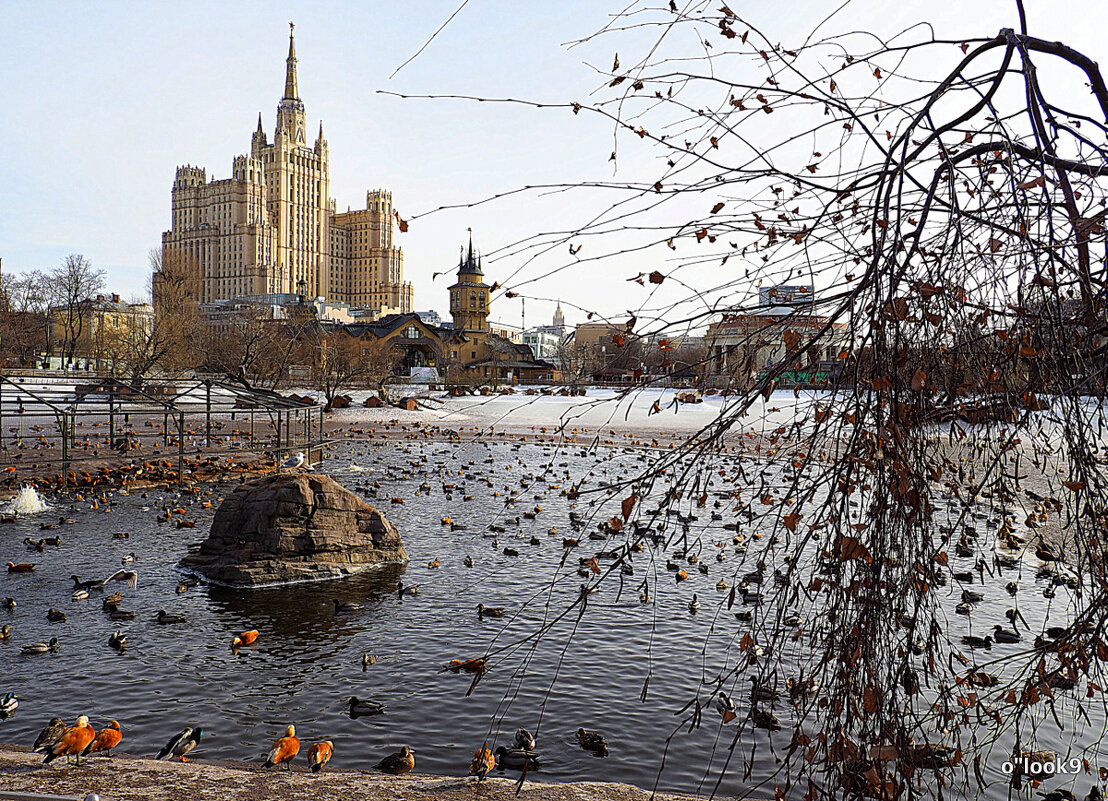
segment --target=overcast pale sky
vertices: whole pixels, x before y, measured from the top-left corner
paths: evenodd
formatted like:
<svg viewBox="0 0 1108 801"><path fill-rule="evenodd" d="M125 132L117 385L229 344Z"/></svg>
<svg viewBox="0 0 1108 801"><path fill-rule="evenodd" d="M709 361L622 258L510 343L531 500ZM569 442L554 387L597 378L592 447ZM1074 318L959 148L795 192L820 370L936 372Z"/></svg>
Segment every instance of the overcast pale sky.
<svg viewBox="0 0 1108 801"><path fill-rule="evenodd" d="M402 100L378 92L464 94L584 103L601 80L586 61L608 69L616 40L571 50L562 45L601 27L625 0L556 0L539 4L509 0L472 0L422 55L393 78L389 77L453 12L461 0L290 3L4 2L0 6L0 68L4 117L0 132L0 253L5 271L53 267L66 253L81 252L107 271L109 288L128 296L144 291L148 253L169 223L171 185L177 164L202 165L210 177L227 178L234 155L247 152L259 110L271 135L282 90L289 21L295 21L300 90L313 133L321 119L330 144L332 193L340 209L363 207L367 188L392 189L396 208L407 217L444 205L465 204L524 185L611 177L612 128L584 115L446 100ZM470 209L451 210L420 219L400 238L417 308L447 309L446 280L432 274L451 267L471 225L477 244L489 252L536 231L563 227L579 209L572 197L531 203L516 200ZM876 28L890 34L912 22L930 20L941 37L987 36L1016 23L1013 1L989 0L937 3L860 0L837 19L837 29ZM569 271L546 282L526 308L528 326L548 321L559 296L573 306L613 313L628 307L626 274L651 270L667 253L647 254L611 274ZM1071 0L1027 0L1032 29L1040 38L1064 40L1102 61L1108 12L1103 3ZM840 4L821 0L732 2L733 8L787 45ZM521 301L499 299L493 315L519 325ZM491 282L515 265L498 261L485 267ZM623 179L641 179L633 157L620 166ZM570 322L583 320L583 312L566 308Z"/></svg>

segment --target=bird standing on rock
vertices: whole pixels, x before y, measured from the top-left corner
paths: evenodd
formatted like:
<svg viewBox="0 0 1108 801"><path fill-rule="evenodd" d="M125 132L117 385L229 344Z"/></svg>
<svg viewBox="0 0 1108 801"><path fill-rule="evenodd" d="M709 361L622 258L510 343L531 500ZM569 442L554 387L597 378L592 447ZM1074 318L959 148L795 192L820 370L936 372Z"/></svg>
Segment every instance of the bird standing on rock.
<svg viewBox="0 0 1108 801"><path fill-rule="evenodd" d="M307 755L310 771L318 774L331 758L333 751L333 745L332 741L315 742L311 747Z"/></svg>
<svg viewBox="0 0 1108 801"><path fill-rule="evenodd" d="M109 754L120 742L122 738L122 734L120 726L117 721L113 720L104 728L99 731L93 740L82 753L82 755L87 755L91 753L102 753Z"/></svg>
<svg viewBox="0 0 1108 801"><path fill-rule="evenodd" d="M175 756L182 762L191 761L185 756L198 746L203 734L203 728L189 728L184 729L168 742L157 755L156 759L160 760Z"/></svg>
<svg viewBox="0 0 1108 801"><path fill-rule="evenodd" d="M382 772L394 775L401 775L410 772L415 766L414 753L410 747L405 745L397 751L383 758L375 767Z"/></svg>
<svg viewBox="0 0 1108 801"><path fill-rule="evenodd" d="M32 752L44 753L54 745L62 736L68 728L61 718L55 716L40 732L36 739L32 748Z"/></svg>
<svg viewBox="0 0 1108 801"><path fill-rule="evenodd" d="M291 771L290 763L300 751L300 742L295 733L295 725L288 725L285 731L285 735L275 740L264 764L265 767L270 767L285 763L287 770Z"/></svg>
<svg viewBox="0 0 1108 801"><path fill-rule="evenodd" d="M62 735L46 752L43 762L47 764L61 756L76 756L77 764L80 765L80 756L95 738L95 732L89 724L89 718L83 715L78 718L75 726L68 728Z"/></svg>
<svg viewBox="0 0 1108 801"><path fill-rule="evenodd" d="M495 770L496 764L496 758L493 752L486 747L481 747L475 754L471 763L469 771L471 775L477 775L479 783L490 771Z"/></svg>

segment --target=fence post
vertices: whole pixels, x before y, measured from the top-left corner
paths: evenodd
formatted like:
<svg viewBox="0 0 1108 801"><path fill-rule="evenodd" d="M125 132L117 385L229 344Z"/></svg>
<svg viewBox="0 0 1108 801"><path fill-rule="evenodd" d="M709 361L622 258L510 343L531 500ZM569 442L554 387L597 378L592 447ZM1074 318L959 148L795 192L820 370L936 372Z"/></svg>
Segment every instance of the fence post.
<svg viewBox="0 0 1108 801"><path fill-rule="evenodd" d="M205 447L211 448L211 380L205 380L206 390L206 430Z"/></svg>
<svg viewBox="0 0 1108 801"><path fill-rule="evenodd" d="M64 410L61 414L60 427L61 435L62 467L62 484L63 490L67 487L69 467L69 453L67 439L68 420Z"/></svg>
<svg viewBox="0 0 1108 801"><path fill-rule="evenodd" d="M281 438L282 412L278 409L276 412L276 425L275 454L275 462L278 467L283 460L281 450Z"/></svg>
<svg viewBox="0 0 1108 801"><path fill-rule="evenodd" d="M184 480L183 472L185 447L184 439L185 435L185 414L183 411L179 413L178 424L178 436L179 440L178 447L178 483L181 484Z"/></svg>

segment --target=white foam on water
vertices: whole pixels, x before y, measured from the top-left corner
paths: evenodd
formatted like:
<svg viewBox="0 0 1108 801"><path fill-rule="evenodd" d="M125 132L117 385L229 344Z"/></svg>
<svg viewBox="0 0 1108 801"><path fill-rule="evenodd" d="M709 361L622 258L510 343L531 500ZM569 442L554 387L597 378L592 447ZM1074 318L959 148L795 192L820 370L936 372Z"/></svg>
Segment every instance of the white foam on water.
<svg viewBox="0 0 1108 801"><path fill-rule="evenodd" d="M6 513L27 516L37 514L50 510L50 506L40 498L35 488L30 486L23 486L15 497L11 499L5 508Z"/></svg>

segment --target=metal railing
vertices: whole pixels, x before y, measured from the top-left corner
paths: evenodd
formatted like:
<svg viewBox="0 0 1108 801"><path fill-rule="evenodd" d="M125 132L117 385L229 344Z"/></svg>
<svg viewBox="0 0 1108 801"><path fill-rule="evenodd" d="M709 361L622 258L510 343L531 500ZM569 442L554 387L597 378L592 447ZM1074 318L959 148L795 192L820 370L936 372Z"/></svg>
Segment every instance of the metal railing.
<svg viewBox="0 0 1108 801"><path fill-rule="evenodd" d="M53 374L15 375L0 374L0 467L54 469L64 479L83 461L90 460L89 441L106 437L104 454L126 459L176 459L176 480L185 481L185 459L226 450L228 436L218 433L227 423L249 422L249 430L232 430L238 450L271 452L278 463L288 454L305 449L310 463L315 451L322 460L325 441L321 406L271 392L210 380L175 381L149 380L137 385L111 377L83 376L77 382Z"/></svg>

